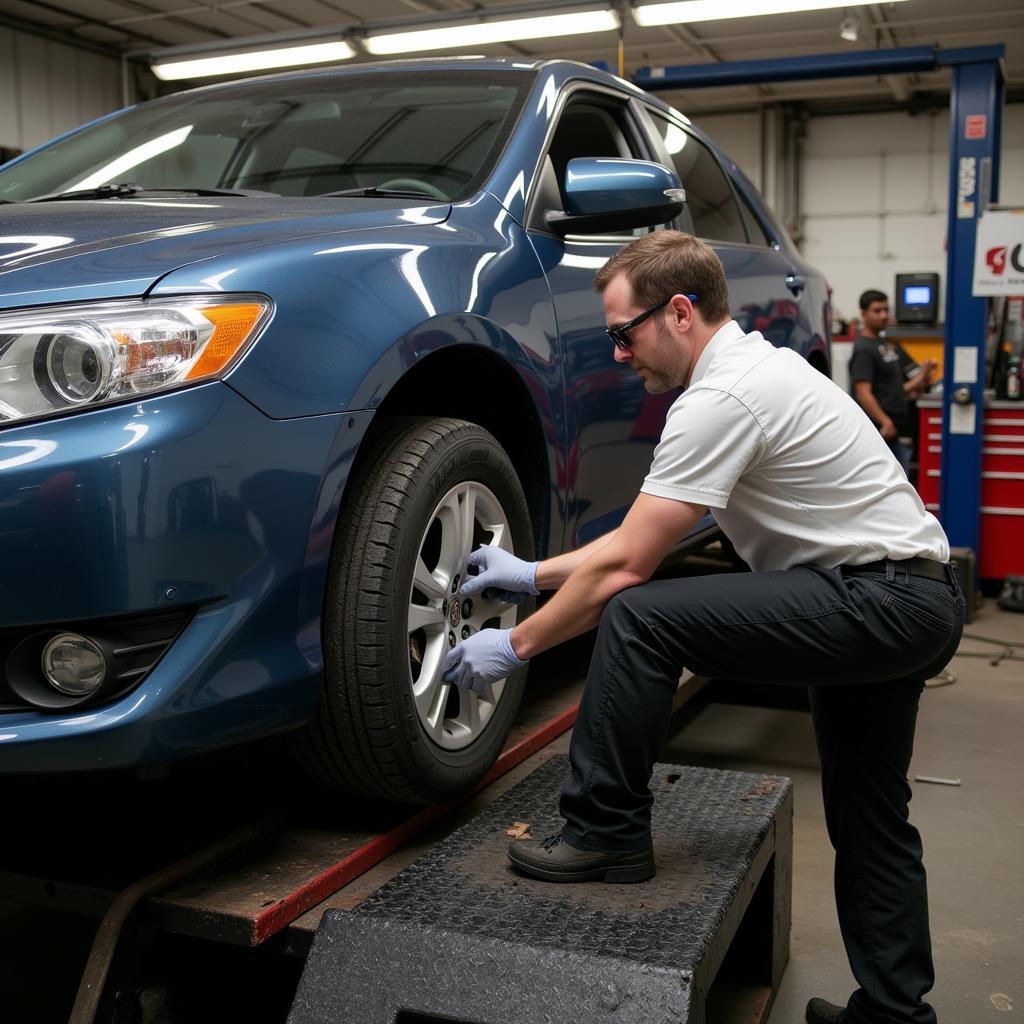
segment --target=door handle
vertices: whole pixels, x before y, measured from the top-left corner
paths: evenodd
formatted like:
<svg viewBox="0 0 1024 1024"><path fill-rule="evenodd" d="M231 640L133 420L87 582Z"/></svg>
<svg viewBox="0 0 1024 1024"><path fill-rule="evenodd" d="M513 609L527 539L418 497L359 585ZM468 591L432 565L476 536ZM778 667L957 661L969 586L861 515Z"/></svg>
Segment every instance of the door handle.
<svg viewBox="0 0 1024 1024"><path fill-rule="evenodd" d="M785 279L786 286L795 296L799 296L806 286L806 280L804 276L794 272L790 272Z"/></svg>

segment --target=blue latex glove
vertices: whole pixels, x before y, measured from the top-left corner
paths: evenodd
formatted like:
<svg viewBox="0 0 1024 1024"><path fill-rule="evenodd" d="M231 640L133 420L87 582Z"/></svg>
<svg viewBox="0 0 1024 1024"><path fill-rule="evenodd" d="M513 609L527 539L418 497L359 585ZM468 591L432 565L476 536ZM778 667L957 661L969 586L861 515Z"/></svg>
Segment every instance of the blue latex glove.
<svg viewBox="0 0 1024 1024"><path fill-rule="evenodd" d="M530 595L537 595L539 591L534 582L538 563L525 561L498 547L485 545L472 552L467 561L467 575L461 586L459 593L465 597L482 592L484 597L494 597L508 604L517 604ZM477 575L468 575L470 567L479 570Z"/></svg>
<svg viewBox="0 0 1024 1024"><path fill-rule="evenodd" d="M516 669L527 664L516 656L510 641L511 629L484 629L464 640L446 654L442 666L442 680L480 694L491 684L508 676Z"/></svg>

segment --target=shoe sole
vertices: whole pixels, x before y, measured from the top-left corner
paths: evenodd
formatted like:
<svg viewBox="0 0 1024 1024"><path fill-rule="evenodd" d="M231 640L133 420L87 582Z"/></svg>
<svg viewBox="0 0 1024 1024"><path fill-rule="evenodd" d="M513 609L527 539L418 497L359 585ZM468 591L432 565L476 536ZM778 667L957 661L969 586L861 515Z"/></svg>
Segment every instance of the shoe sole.
<svg viewBox="0 0 1024 1024"><path fill-rule="evenodd" d="M624 884L643 882L653 877L657 871L654 864L651 860L643 863L597 867L583 870L569 871L550 870L519 861L509 854L509 859L516 868L524 874L537 880L565 883L596 881Z"/></svg>

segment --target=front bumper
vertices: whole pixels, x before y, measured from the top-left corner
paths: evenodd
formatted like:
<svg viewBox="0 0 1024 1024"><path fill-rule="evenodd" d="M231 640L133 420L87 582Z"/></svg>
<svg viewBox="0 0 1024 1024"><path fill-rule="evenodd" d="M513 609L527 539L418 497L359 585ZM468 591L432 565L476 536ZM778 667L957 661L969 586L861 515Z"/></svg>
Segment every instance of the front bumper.
<svg viewBox="0 0 1024 1024"><path fill-rule="evenodd" d="M0 700L0 771L63 771L133 765L220 747L298 724L312 715L321 669L319 621L330 538L348 463L371 415L367 413L273 421L219 381L126 405L0 430L0 630L10 634L109 617L158 615L180 607L192 618L163 657L135 688L108 703L46 714ZM325 494L325 479L337 494Z"/></svg>

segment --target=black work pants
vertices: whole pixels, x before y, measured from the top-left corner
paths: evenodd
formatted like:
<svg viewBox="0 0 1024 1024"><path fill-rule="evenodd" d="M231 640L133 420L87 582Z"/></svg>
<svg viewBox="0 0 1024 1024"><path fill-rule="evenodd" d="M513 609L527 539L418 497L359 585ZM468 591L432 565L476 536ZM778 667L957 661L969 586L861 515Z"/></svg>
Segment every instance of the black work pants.
<svg viewBox="0 0 1024 1024"><path fill-rule="evenodd" d="M852 574L809 566L774 572L734 574L652 582L620 592L605 608L571 745L572 770L560 797L565 837L575 847L612 851L640 850L650 845L650 774L666 735L674 693L683 667L705 676L809 686L821 762L826 823L836 853L835 888L841 930L858 988L848 1003L849 1024L933 1024L936 1015L923 998L933 982L925 877L919 833L908 821L909 787L905 778L911 756L918 700L925 679L939 671L954 654L963 628L964 602L952 576L946 582L908 575L897 562L885 572Z"/></svg>

